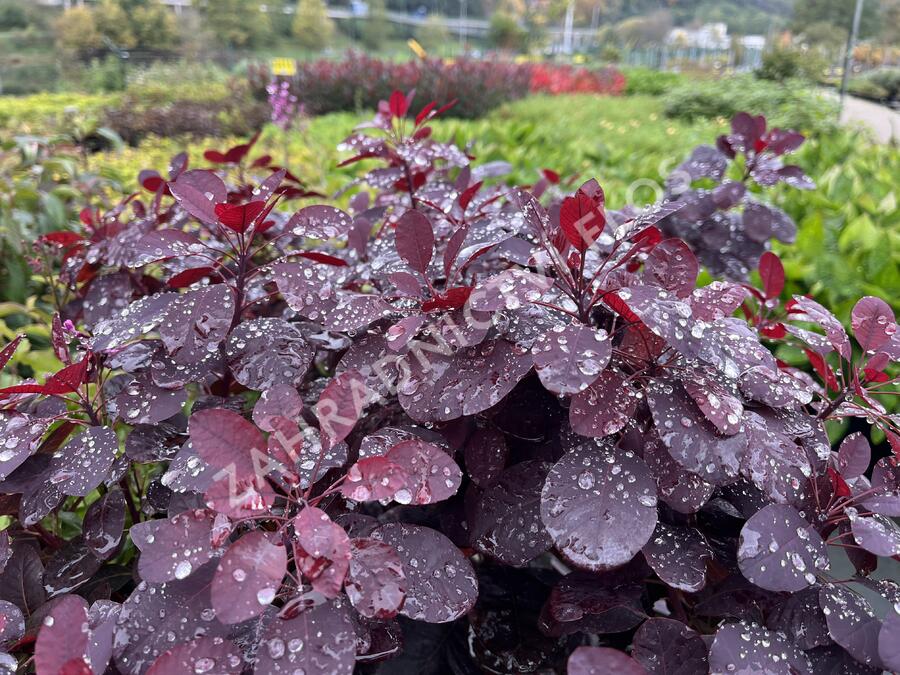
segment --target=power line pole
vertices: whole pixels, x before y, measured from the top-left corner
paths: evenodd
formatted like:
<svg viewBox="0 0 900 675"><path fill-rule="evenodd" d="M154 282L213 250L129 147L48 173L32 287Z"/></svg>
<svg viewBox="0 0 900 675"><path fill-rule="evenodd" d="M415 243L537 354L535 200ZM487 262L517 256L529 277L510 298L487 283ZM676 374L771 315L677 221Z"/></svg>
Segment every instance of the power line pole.
<svg viewBox="0 0 900 675"><path fill-rule="evenodd" d="M842 78L840 91L839 118L842 112L848 86L850 70L852 65L852 53L856 41L863 8L864 0L856 0L856 4L852 24L851 30L849 34L844 57Z"/></svg>
<svg viewBox="0 0 900 675"><path fill-rule="evenodd" d="M574 0L570 0L567 9L565 17L563 37L563 53L568 54L572 54L573 50L573 28L575 4Z"/></svg>

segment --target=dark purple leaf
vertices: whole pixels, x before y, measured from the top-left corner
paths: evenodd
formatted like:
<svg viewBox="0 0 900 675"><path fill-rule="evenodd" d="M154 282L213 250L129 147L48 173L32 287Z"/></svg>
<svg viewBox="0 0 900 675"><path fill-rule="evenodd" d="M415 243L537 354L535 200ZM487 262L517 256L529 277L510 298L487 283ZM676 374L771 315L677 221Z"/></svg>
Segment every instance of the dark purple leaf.
<svg viewBox="0 0 900 675"><path fill-rule="evenodd" d="M36 641L34 661L39 672L84 675L94 672L91 666L97 667L97 672L104 672L106 664L93 664L89 662L88 649L90 639L87 608L85 601L78 596L68 595L59 599L44 619Z"/></svg>
<svg viewBox="0 0 900 675"><path fill-rule="evenodd" d="M846 359L851 359L851 348L848 336L839 320L829 311L818 303L804 296L794 295L792 304L795 311L793 318L814 323L823 329L830 343L839 354Z"/></svg>
<svg viewBox="0 0 900 675"><path fill-rule="evenodd" d="M469 524L473 546L478 550L510 565L523 566L551 547L553 543L541 520L541 493L550 465L544 462L526 461L504 470L496 481L486 488L475 509Z"/></svg>
<svg viewBox="0 0 900 675"><path fill-rule="evenodd" d="M0 599L15 604L27 617L32 615L46 600L46 593L42 581L44 568L36 549L24 542L13 544L13 552L5 568L0 576Z"/></svg>
<svg viewBox="0 0 900 675"><path fill-rule="evenodd" d="M402 215L396 224L395 237L397 251L401 258L413 269L423 274L425 273L432 258L433 254L435 239L432 226L427 217L417 210L409 210Z"/></svg>
<svg viewBox="0 0 900 675"><path fill-rule="evenodd" d="M298 211L291 217L286 225L286 229L298 236L324 240L341 237L349 232L353 224L353 220L350 215L334 207L322 205L312 205Z"/></svg>
<svg viewBox="0 0 900 675"><path fill-rule="evenodd" d="M796 510L786 505L772 504L759 511L748 520L741 531L738 553L738 564L745 577L755 584L768 590L796 592L816 582L816 571L828 568L828 558L823 539Z"/></svg>
<svg viewBox="0 0 900 675"><path fill-rule="evenodd" d="M275 431L274 422L279 419L294 421L298 419L303 409L303 402L295 387L285 384L281 384L265 389L254 406L252 417L255 424L261 429L268 432Z"/></svg>
<svg viewBox="0 0 900 675"><path fill-rule="evenodd" d="M106 560L112 556L120 543L124 529L125 521L126 503L122 491L114 488L90 505L84 517L82 532L85 544L99 560Z"/></svg>
<svg viewBox="0 0 900 675"><path fill-rule="evenodd" d="M639 580L630 577L628 572L618 570L600 575L578 571L565 575L552 590L545 607L545 613L556 624L550 632L554 635L564 635L576 632L598 633L603 634L624 632L632 629L643 621L646 616L641 603L643 585ZM630 566L622 569L629 570Z"/></svg>
<svg viewBox="0 0 900 675"><path fill-rule="evenodd" d="M713 321L732 315L748 295L748 291L742 286L728 282L720 281L714 281L708 285L694 290L689 298L694 318L705 321Z"/></svg>
<svg viewBox="0 0 900 675"><path fill-rule="evenodd" d="M287 557L285 547L273 543L267 534L259 530L250 532L231 545L219 562L214 575L210 591L210 603L219 621L226 624L238 623L258 616L268 608L277 595L286 571Z"/></svg>
<svg viewBox="0 0 900 675"><path fill-rule="evenodd" d="M712 559L712 552L701 532L692 527L669 525L659 522L653 535L642 550L646 561L663 582L671 587L688 592L696 592L702 589L706 582L706 570L707 562Z"/></svg>
<svg viewBox="0 0 900 675"><path fill-rule="evenodd" d="M398 387L398 399L410 417L420 422L447 421L481 412L499 403L532 368L532 357L521 348L502 339L485 341L476 347L467 347L449 356L438 353L427 353L425 360L409 353L399 361L401 377Z"/></svg>
<svg viewBox="0 0 900 675"><path fill-rule="evenodd" d="M19 607L8 601L4 600L0 600L0 644L7 645L13 644L23 637L26 627L24 615Z"/></svg>
<svg viewBox="0 0 900 675"><path fill-rule="evenodd" d="M284 384L297 386L301 383L315 353L309 345L298 327L283 320L274 318L260 318L241 323L230 333L225 352L228 365L237 381L248 388L260 391Z"/></svg>
<svg viewBox="0 0 900 675"><path fill-rule="evenodd" d="M313 607L288 620L272 619L262 636L257 654L256 672L262 673L291 675L298 672L307 674L352 675L355 663L356 647L355 631L349 610L337 600Z"/></svg>
<svg viewBox="0 0 900 675"><path fill-rule="evenodd" d="M175 181L169 183L169 188L178 203L190 214L207 225L215 225L218 219L215 212L215 204L227 201L227 188L220 178L211 171L205 170L191 170L181 173Z"/></svg>
<svg viewBox="0 0 900 675"><path fill-rule="evenodd" d="M708 673L707 648L701 636L679 621L662 618L651 618L642 624L633 637L632 657L645 668L650 675L704 675Z"/></svg>
<svg viewBox="0 0 900 675"><path fill-rule="evenodd" d="M814 586L784 597L768 616L767 621L768 628L786 635L795 645L804 650L833 644L828 632L825 616L822 612L819 601L820 587Z"/></svg>
<svg viewBox="0 0 900 675"><path fill-rule="evenodd" d="M165 520L152 520L132 525L130 532L133 541L141 553L138 563L138 572L143 580L153 583L157 583L186 578L204 565L216 555L217 551L212 541L211 534L214 522L214 513L206 510L184 511Z"/></svg>
<svg viewBox="0 0 900 675"><path fill-rule="evenodd" d="M378 528L371 534L372 538L392 546L400 556L407 582L407 596L400 613L414 620L436 623L453 621L473 608L476 599L478 586L475 574L470 563L445 535L426 527L396 523L389 523Z"/></svg>
<svg viewBox="0 0 900 675"><path fill-rule="evenodd" d="M567 671L568 675L637 675L646 675L647 671L636 661L624 653L610 648L586 646L576 648L570 655L567 662Z"/></svg>
<svg viewBox="0 0 900 675"><path fill-rule="evenodd" d="M151 232L143 236L134 246L134 255L128 266L139 267L152 263L172 258L204 254L209 255L206 246L194 235L177 230L165 229Z"/></svg>
<svg viewBox="0 0 900 675"><path fill-rule="evenodd" d="M695 371L694 376L683 380L685 389L703 413L707 420L711 422L719 433L725 435L734 435L740 431L744 410L741 400L730 388L705 374Z"/></svg>
<svg viewBox="0 0 900 675"><path fill-rule="evenodd" d="M895 610L891 610L885 618L880 629L878 640L878 652L881 662L885 668L893 672L900 671L900 614Z"/></svg>
<svg viewBox="0 0 900 675"><path fill-rule="evenodd" d="M659 498L676 511L687 514L697 512L712 496L715 486L696 474L687 471L672 457L654 432L646 441L643 457L657 484Z"/></svg>
<svg viewBox="0 0 900 675"><path fill-rule="evenodd" d="M866 550L878 556L889 557L900 555L900 529L894 520L876 513L870 516L858 516L852 506L846 510L850 517L851 528L855 541Z"/></svg>
<svg viewBox="0 0 900 675"><path fill-rule="evenodd" d="M716 433L681 386L673 383L656 381L646 389L647 399L659 437L670 453L686 470L697 474L711 482L721 482L738 476L740 460L747 448L746 435L722 436Z"/></svg>
<svg viewBox="0 0 900 675"><path fill-rule="evenodd" d="M859 476L868 470L871 459L871 448L867 439L861 432L854 432L845 437L838 450L837 461L837 468L842 477L848 480Z"/></svg>
<svg viewBox="0 0 900 675"><path fill-rule="evenodd" d="M509 452L504 435L495 426L478 427L469 438L464 448L464 455L466 470L468 475L474 483L482 487L486 487L495 481L505 466Z"/></svg>
<svg viewBox="0 0 900 675"><path fill-rule="evenodd" d="M845 585L833 584L823 586L820 592L819 599L822 610L825 615L829 634L833 640L846 650L859 662L879 669L883 668L878 649L879 635L882 625L868 602L855 591Z"/></svg>
<svg viewBox="0 0 900 675"><path fill-rule="evenodd" d="M232 290L223 284L189 291L177 297L168 307L159 326L159 332L167 352L177 358L195 361L208 354L213 348L224 340L230 327L234 311L234 300Z"/></svg>
<svg viewBox="0 0 900 675"><path fill-rule="evenodd" d="M38 448L42 438L50 426L50 421L35 418L28 415L4 412L0 414L0 470L0 480L5 480L31 456Z"/></svg>
<svg viewBox="0 0 900 675"><path fill-rule="evenodd" d="M565 455L550 471L542 492L541 516L545 526L556 546L568 561L581 568L596 571L613 568L629 561L649 541L657 522L657 506L656 486L645 463L631 452L619 450L597 441L586 443Z"/></svg>
<svg viewBox="0 0 900 675"><path fill-rule="evenodd" d="M562 395L574 394L584 391L601 373L608 363L612 352L612 348L606 331L575 324L567 326L557 326L551 331L539 336L531 350L538 375L545 387L551 392Z"/></svg>
<svg viewBox="0 0 900 675"><path fill-rule="evenodd" d="M656 245L647 256L644 268L644 277L658 285L674 293L677 297L684 298L690 295L694 289L699 271L699 265L695 256L686 243L679 239L665 239Z"/></svg>
<svg viewBox="0 0 900 675"><path fill-rule="evenodd" d="M543 293L553 286L553 279L524 270L510 269L479 282L475 287L469 298L468 305L470 309L479 311L512 310L520 308L525 304L539 300Z"/></svg>
<svg viewBox="0 0 900 675"><path fill-rule="evenodd" d="M900 516L900 461L893 457L885 457L877 461L872 471L871 484L875 494L862 502L864 507L879 514L894 517Z"/></svg>
<svg viewBox="0 0 900 675"><path fill-rule="evenodd" d="M65 494L73 496L86 496L105 480L115 458L119 446L115 431L109 427L90 427L85 431L78 435L54 455L49 467L48 480Z"/></svg>
<svg viewBox="0 0 900 675"><path fill-rule="evenodd" d="M368 538L355 538L350 541L351 556L345 590L352 606L363 616L382 620L392 618L397 615L404 602L406 594L406 579L403 569L403 565L395 549L388 544Z"/></svg>
<svg viewBox="0 0 900 675"><path fill-rule="evenodd" d="M240 675L245 664L240 652L231 641L220 637L200 637L170 649L158 657L147 671L147 675L174 675L178 673L191 673L217 675Z"/></svg>
<svg viewBox="0 0 900 675"><path fill-rule="evenodd" d="M806 656L783 636L753 624L738 623L726 625L718 630L710 648L709 657L709 675L730 675L734 673L758 673L768 675L812 675L813 671Z"/></svg>
<svg viewBox="0 0 900 675"><path fill-rule="evenodd" d="M199 636L224 637L229 630L216 619L216 613L210 605L209 588L214 566L209 565L186 579L152 585L142 581L123 604L117 619L113 648L116 665L123 675L142 675L157 658L176 644L189 641Z"/></svg>
<svg viewBox="0 0 900 675"><path fill-rule="evenodd" d="M855 337L862 348L868 352L874 352L891 340L893 336L897 331L897 323L892 309L885 301L873 296L866 296L859 300L853 308L851 315L851 323Z"/></svg>
<svg viewBox="0 0 900 675"><path fill-rule="evenodd" d="M575 432L585 437L601 438L620 431L631 419L638 402L637 391L628 385L626 377L614 370L610 369L602 372L587 389L572 397L569 415L570 425Z"/></svg>
<svg viewBox="0 0 900 675"><path fill-rule="evenodd" d="M169 390L161 388L152 382L149 377L142 376L125 387L116 397L116 404L119 418L131 425L144 424L155 424L172 417L180 412L187 399L187 393L184 389L176 390Z"/></svg>
<svg viewBox="0 0 900 675"><path fill-rule="evenodd" d="M120 347L136 337L154 330L167 314L169 306L180 297L174 293L160 293L143 297L130 304L126 308L112 314L107 318L100 320L94 327L93 332L94 336L90 344L93 351L101 351L113 349Z"/></svg>

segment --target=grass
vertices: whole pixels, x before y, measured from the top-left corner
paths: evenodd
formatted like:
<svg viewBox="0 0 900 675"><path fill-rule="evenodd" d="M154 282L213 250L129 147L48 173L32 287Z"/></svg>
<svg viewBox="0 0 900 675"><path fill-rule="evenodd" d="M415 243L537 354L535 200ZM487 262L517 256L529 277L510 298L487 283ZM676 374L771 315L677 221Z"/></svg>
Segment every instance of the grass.
<svg viewBox="0 0 900 675"><path fill-rule="evenodd" d="M469 143L478 162L507 161L514 167L513 179L523 184L535 181L541 168L550 168L566 175L596 176L607 188L612 205L622 204L628 196L639 202L652 201L666 172L687 152L698 143L710 142L725 129L725 120L686 122L664 120L661 102L653 97L606 98L584 95L553 97L537 96L502 107L481 120L439 120L433 125L435 139L456 141L463 146ZM342 157L334 147L363 119L358 114L338 113L311 119L304 134L291 133L286 149L282 133L273 127L266 128L259 145L281 162L287 151L288 165L313 188L330 194L359 173L359 168L335 169ZM164 168L172 155L186 148L195 159L205 148L226 146L241 139L197 139L183 143L176 139L151 138L137 147L92 156L92 166L126 185L134 185L138 170L148 167ZM651 181L628 190L638 178Z"/></svg>

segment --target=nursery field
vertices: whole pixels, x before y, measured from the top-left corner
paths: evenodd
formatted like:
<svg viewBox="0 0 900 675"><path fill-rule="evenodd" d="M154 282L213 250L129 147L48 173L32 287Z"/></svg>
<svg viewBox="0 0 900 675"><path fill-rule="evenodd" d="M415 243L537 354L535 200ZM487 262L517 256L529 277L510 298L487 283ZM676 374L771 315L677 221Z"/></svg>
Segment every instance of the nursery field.
<svg viewBox="0 0 900 675"><path fill-rule="evenodd" d="M561 675L900 672L900 415L899 150L836 124L833 104L809 89L747 77L694 80L670 73L491 63L474 61L358 62L300 64L292 82L252 68L240 80L215 76L166 86L166 68L111 95L47 94L0 101L0 670L48 675L175 675L180 673L370 675L557 673ZM447 83L474 94L445 110ZM421 85L415 99L389 84L397 80ZM300 90L319 114L302 113Z"/></svg>

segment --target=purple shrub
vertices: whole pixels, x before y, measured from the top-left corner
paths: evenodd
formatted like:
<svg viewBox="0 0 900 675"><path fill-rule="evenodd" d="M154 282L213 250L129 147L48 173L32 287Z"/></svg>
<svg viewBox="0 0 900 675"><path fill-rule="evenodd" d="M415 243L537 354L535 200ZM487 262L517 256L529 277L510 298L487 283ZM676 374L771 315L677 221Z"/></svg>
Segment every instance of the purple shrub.
<svg viewBox="0 0 900 675"><path fill-rule="evenodd" d="M186 155L174 157L167 178L149 170L140 177L146 192L92 218L81 233L55 233L37 243L58 256L61 306L50 336L64 367L41 384L31 380L0 391L0 494L12 524L0 536L0 612L6 660L33 658L39 673L527 673L873 672L899 669L900 585L872 572L900 550L900 472L895 455L875 459L866 436L850 435L833 451L825 425L851 418L865 420L900 454L898 422L878 400L894 386L900 335L888 304L864 297L852 312L852 338L826 308L803 296L780 303L785 273L771 252L757 261L763 288L725 280L696 288L700 262L713 254L662 233L692 205L692 196L641 212L609 209L596 180L566 194L551 171L527 190L502 184L502 165L478 166L462 150L432 138L427 122L442 111L432 102L411 119L409 97L394 91L372 122L344 141L349 163L369 159L346 209L320 204L275 209L308 192L269 158L250 159L254 142L206 154L217 170L190 169ZM747 172L761 185L770 162L763 150L739 145L733 134L719 145L749 155ZM809 358L809 369L788 368L771 349L798 346ZM21 343L16 339L0 352L2 367Z"/></svg>

